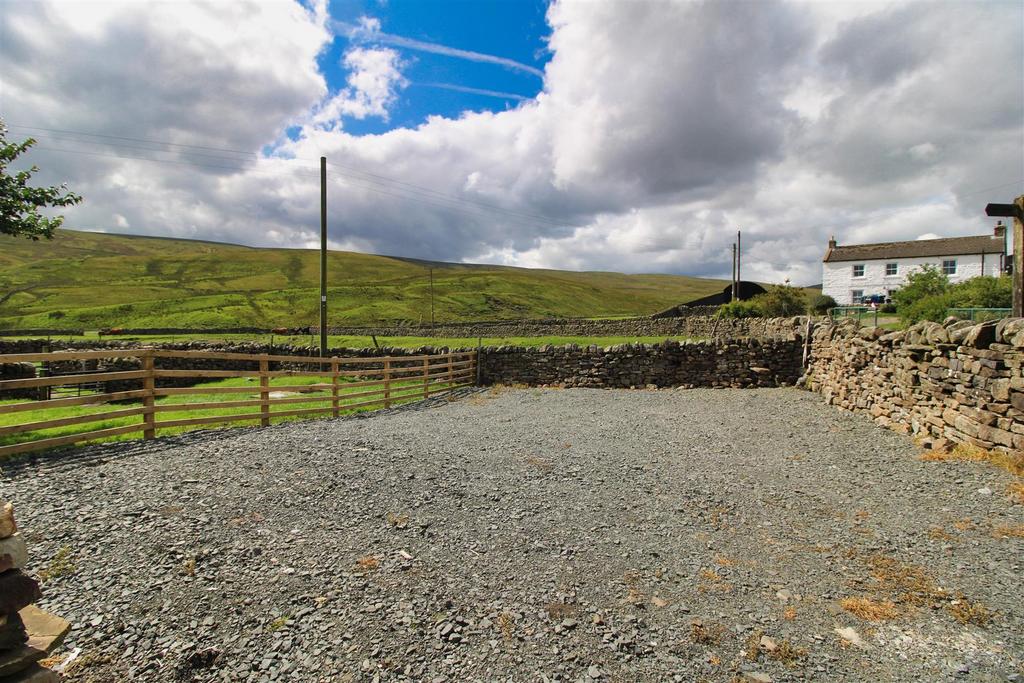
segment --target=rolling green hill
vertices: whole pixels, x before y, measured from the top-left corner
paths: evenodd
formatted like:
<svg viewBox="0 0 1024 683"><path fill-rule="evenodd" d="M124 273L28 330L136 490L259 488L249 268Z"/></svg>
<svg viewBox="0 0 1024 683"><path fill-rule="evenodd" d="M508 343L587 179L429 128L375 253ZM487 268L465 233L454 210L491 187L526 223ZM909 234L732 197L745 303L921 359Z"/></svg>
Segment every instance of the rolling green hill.
<svg viewBox="0 0 1024 683"><path fill-rule="evenodd" d="M61 230L53 241L34 242L0 235L0 329L30 328L175 327L179 328L304 326L316 323L318 315L318 253L313 250L264 249L208 242ZM555 317L607 317L648 314L722 289L727 282L670 275L632 275L604 272L579 272L428 262L347 252L330 252L328 262L329 318L333 324L368 325L399 321L430 322L429 268L433 267L436 322Z"/></svg>

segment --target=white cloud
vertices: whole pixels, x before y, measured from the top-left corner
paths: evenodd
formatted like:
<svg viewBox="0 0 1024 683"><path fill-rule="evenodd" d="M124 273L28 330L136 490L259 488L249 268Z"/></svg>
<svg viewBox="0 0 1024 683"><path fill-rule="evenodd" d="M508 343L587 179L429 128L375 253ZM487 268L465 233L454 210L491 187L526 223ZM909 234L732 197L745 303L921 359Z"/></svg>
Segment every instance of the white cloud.
<svg viewBox="0 0 1024 683"><path fill-rule="evenodd" d="M404 86L401 45L373 46L371 39L351 45L343 60L350 77L341 92L330 93L316 62L333 35L322 3L310 8L284 1L248 4L123 4L85 13L78 4L0 3L0 110L9 122L250 152L239 155L100 139L89 143L40 135L40 146L73 148L106 155L161 157L175 164L40 151L33 154L48 180L67 180L87 201L68 212L68 225L116 229L124 220L132 230L279 246L317 244L318 204L317 157L330 159L331 244L369 251L444 260L483 260L520 265L726 276L735 229L744 231L744 275L768 281L818 282L825 241L834 233L841 243L988 232L983 204L1017 195L1024 172L1024 101L1014 84L1024 80L1018 33L1024 10L1019 4L714 3L696 4L555 2L548 11L551 57L540 96L503 112L466 112L456 118L432 117L417 127L359 138L337 124L347 116L387 118ZM381 36L380 22L366 17L364 35ZM297 123L302 133L292 142L282 132Z"/></svg>
<svg viewBox="0 0 1024 683"><path fill-rule="evenodd" d="M388 120L390 108L396 100L400 89L409 83L401 74L402 62L398 53L394 50L386 48L356 48L348 49L341 63L350 71L347 79L348 87L344 89L317 107L310 124L334 129L340 128L343 116L361 119L372 116Z"/></svg>

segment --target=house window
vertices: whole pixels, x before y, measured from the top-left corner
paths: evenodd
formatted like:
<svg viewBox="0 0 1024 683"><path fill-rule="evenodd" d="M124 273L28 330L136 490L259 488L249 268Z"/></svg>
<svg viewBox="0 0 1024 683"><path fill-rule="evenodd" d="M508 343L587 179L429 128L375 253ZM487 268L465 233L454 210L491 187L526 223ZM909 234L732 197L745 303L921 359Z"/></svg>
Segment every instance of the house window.
<svg viewBox="0 0 1024 683"><path fill-rule="evenodd" d="M886 263L885 270L885 276L894 276L898 274L898 263Z"/></svg>
<svg viewBox="0 0 1024 683"><path fill-rule="evenodd" d="M860 304L863 302L864 292L863 290L851 290L851 304ZM863 268L863 266L860 267Z"/></svg>
<svg viewBox="0 0 1024 683"><path fill-rule="evenodd" d="M957 262L954 258L949 260L942 260L942 272L948 276L952 275L956 275L957 269Z"/></svg>
<svg viewBox="0 0 1024 683"><path fill-rule="evenodd" d="M852 276L856 278L863 277L865 276L865 266L862 264L852 265Z"/></svg>

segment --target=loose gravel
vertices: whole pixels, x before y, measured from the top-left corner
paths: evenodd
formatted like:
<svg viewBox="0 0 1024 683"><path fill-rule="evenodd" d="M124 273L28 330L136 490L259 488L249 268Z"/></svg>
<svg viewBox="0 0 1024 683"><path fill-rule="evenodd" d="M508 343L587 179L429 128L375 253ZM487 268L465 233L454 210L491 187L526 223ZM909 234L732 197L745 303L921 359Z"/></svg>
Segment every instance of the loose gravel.
<svg viewBox="0 0 1024 683"><path fill-rule="evenodd" d="M417 409L399 409L366 417L293 423L262 429L240 429L81 449L66 457L5 465L0 480L0 497L12 500L34 557L30 572L45 575L43 606L75 623L60 655L78 654L66 672L71 681L865 681L1022 681L1024 541L1012 533L1024 527L1024 508L1008 499L1009 474L979 463L922 462L910 438L877 428L869 420L825 406L818 396L793 389L644 391L496 389ZM843 607L877 607L887 619L866 621Z"/></svg>

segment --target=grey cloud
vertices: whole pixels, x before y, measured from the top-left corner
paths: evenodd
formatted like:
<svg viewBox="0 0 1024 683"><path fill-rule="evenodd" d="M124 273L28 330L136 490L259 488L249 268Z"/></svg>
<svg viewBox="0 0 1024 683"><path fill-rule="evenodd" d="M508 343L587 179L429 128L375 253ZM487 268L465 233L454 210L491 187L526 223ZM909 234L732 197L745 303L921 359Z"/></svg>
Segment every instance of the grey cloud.
<svg viewBox="0 0 1024 683"><path fill-rule="evenodd" d="M821 49L821 62L856 84L868 88L891 84L903 75L923 65L934 50L932 43L937 37L937 27L931 19L936 14L935 9L921 2L915 5L896 7L854 19L842 25L838 34Z"/></svg>

